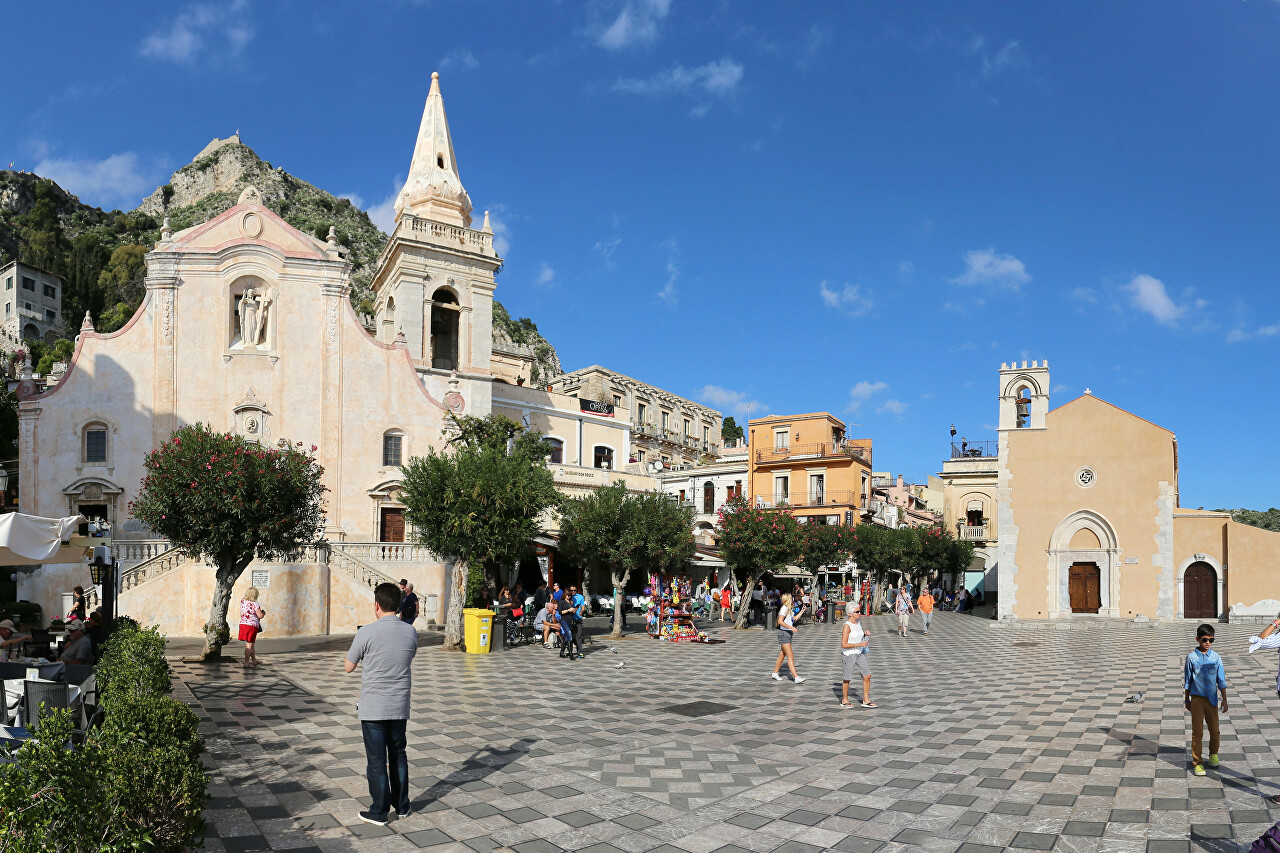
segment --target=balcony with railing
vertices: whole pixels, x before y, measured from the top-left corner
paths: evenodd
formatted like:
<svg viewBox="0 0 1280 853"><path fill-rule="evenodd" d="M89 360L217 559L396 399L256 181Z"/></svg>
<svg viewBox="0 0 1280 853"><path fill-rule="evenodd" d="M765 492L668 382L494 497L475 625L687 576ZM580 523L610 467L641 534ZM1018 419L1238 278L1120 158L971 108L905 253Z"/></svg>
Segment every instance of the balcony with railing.
<svg viewBox="0 0 1280 853"><path fill-rule="evenodd" d="M829 459L834 458L852 458L871 464L871 448L842 442L826 442L828 443L795 444L770 450L766 449L754 450L755 462L760 465L774 464L798 460Z"/></svg>
<svg viewBox="0 0 1280 853"><path fill-rule="evenodd" d="M977 525L971 526L967 525L963 525L959 527L961 540L968 541L986 541L988 538L988 530L987 525Z"/></svg>
<svg viewBox="0 0 1280 853"><path fill-rule="evenodd" d="M765 495L755 495L752 502L754 506L765 509L778 508L846 507L853 507L857 505L858 492L846 490L823 490L804 493Z"/></svg>
<svg viewBox="0 0 1280 853"><path fill-rule="evenodd" d="M950 459L970 458L998 458L998 441L992 440L984 440L972 442L964 441L958 444L953 441L950 446L951 450Z"/></svg>

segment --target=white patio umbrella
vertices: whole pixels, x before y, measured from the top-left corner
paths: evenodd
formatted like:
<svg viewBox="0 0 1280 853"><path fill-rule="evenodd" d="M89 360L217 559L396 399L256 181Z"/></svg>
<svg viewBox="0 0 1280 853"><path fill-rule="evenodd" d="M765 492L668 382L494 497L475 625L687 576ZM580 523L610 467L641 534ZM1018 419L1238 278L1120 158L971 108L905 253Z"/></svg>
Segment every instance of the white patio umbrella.
<svg viewBox="0 0 1280 853"><path fill-rule="evenodd" d="M18 566L51 563L76 563L85 561L91 554L90 538L75 535L79 526L86 519L80 515L62 518L47 518L15 512L0 515L0 566Z"/></svg>

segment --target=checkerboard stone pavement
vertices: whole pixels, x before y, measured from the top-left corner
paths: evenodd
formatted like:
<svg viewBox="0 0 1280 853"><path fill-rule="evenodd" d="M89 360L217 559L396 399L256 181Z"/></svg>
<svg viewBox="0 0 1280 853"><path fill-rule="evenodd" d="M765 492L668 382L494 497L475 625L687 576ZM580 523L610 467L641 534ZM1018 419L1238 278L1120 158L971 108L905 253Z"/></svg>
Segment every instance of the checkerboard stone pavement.
<svg viewBox="0 0 1280 853"><path fill-rule="evenodd" d="M1113 623L1002 626L976 616L940 613L929 636L896 637L887 617L871 618L874 711L839 707L839 625L801 626L794 649L804 685L769 679L777 647L773 632L712 629L725 645L669 644L635 636L609 645L601 624L585 658L573 663L535 645L480 657L421 647L414 665L413 716L407 728L414 813L383 828L361 823L356 812L368 805L361 736L354 712L360 677L340 669L347 639L332 638L265 655L257 671L176 663L176 693L200 714L212 773L208 851L431 851L435 853L800 853L916 850L985 853L1008 849L1111 852L1244 850L1280 816L1264 797L1280 791L1275 653L1246 654L1250 628L1220 625L1218 636L1230 683L1230 712L1223 720L1222 767L1202 779L1189 775L1188 718L1181 704L1181 655L1191 648L1194 622L1152 627ZM1140 705L1123 702L1135 690L1146 694Z"/></svg>

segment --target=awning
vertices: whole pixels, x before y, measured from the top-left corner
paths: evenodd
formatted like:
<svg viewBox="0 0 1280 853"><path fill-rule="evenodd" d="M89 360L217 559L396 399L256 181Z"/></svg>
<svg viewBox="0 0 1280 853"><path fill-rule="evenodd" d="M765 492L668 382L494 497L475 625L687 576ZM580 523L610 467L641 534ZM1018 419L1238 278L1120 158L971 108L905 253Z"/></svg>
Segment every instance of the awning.
<svg viewBox="0 0 1280 853"><path fill-rule="evenodd" d="M797 566L790 565L779 571L766 572L774 578L796 578L813 579L814 575L810 572Z"/></svg>
<svg viewBox="0 0 1280 853"><path fill-rule="evenodd" d="M76 563L85 561L91 553L91 548L80 545L69 544L78 527L85 519L80 515L62 518L46 518L14 512L0 515L0 566L22 566L49 563Z"/></svg>

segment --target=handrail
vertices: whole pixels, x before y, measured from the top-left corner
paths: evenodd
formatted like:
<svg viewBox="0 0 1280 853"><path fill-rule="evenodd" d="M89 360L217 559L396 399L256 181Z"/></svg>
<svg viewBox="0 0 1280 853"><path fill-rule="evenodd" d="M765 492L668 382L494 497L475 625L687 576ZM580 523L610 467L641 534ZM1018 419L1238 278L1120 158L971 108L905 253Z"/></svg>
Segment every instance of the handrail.
<svg viewBox="0 0 1280 853"><path fill-rule="evenodd" d="M762 508L801 508L831 506L856 506L858 492L847 490L824 490L807 493L795 493L787 495L753 495L753 505Z"/></svg>
<svg viewBox="0 0 1280 853"><path fill-rule="evenodd" d="M372 590L381 584L386 583L396 584L396 580L384 574L360 559L335 547L330 546L329 553L329 562L330 568L336 566Z"/></svg>
<svg viewBox="0 0 1280 853"><path fill-rule="evenodd" d="M993 440L982 440L980 441L963 441L958 445L953 441L950 446L950 459L965 458L998 458L998 442Z"/></svg>
<svg viewBox="0 0 1280 853"><path fill-rule="evenodd" d="M338 543L331 543L330 548L335 551L340 551L359 559L380 562L422 562L435 561L434 557L426 547L415 543L391 542L358 542L345 541Z"/></svg>
<svg viewBox="0 0 1280 853"><path fill-rule="evenodd" d="M121 572L119 589L121 593L128 591L169 572L190 560L181 550L171 546L149 558Z"/></svg>
<svg viewBox="0 0 1280 853"><path fill-rule="evenodd" d="M870 462L870 449L863 446L831 442L831 443L794 444L787 447L775 448L771 450L757 449L755 455L757 463L768 463L789 460L827 458L850 457Z"/></svg>

